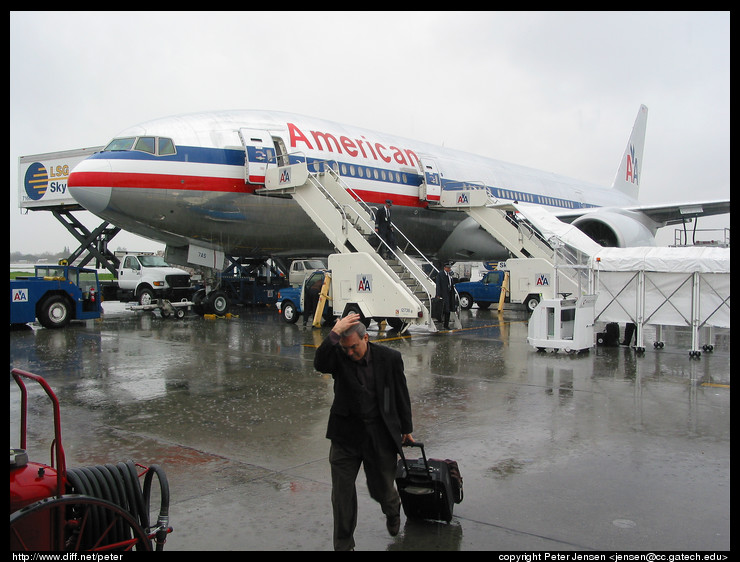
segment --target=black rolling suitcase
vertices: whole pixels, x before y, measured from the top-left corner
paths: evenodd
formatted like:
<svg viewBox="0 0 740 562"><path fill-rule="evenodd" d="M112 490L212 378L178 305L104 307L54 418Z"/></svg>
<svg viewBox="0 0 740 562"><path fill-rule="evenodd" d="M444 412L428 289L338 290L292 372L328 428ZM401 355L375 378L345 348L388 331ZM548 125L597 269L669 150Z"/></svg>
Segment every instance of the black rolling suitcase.
<svg viewBox="0 0 740 562"><path fill-rule="evenodd" d="M423 443L417 442L405 446L420 447L423 458L415 459L408 459L402 454L397 466L396 483L405 515L410 518L441 520L449 522L452 518L454 503L461 503L463 496L462 479L456 462L449 460L427 459Z"/></svg>
<svg viewBox="0 0 740 562"><path fill-rule="evenodd" d="M614 347L619 346L619 327L618 323L608 323L605 328L605 332L601 332L597 334L597 345L608 347Z"/></svg>

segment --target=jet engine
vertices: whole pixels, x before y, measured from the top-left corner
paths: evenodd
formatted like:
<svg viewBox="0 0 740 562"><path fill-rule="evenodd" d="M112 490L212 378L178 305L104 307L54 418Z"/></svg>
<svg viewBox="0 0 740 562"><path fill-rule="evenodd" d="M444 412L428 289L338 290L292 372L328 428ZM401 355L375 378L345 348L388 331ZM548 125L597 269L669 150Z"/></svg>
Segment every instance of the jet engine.
<svg viewBox="0 0 740 562"><path fill-rule="evenodd" d="M655 246L655 232L660 225L650 220L644 214L618 209L596 211L582 216L573 221L573 225L577 227L596 242L605 247L626 247Z"/></svg>

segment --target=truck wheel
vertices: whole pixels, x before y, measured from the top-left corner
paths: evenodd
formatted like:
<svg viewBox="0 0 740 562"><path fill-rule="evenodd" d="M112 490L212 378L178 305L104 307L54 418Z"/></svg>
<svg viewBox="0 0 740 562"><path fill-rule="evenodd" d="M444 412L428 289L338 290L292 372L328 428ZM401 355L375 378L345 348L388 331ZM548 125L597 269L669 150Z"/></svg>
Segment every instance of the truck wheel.
<svg viewBox="0 0 740 562"><path fill-rule="evenodd" d="M530 295L524 300L524 305L528 312L533 312L537 306L539 304L540 300L538 295Z"/></svg>
<svg viewBox="0 0 740 562"><path fill-rule="evenodd" d="M193 295L192 299L193 305L193 309L196 314L200 315L204 314L205 310L205 289L198 289Z"/></svg>
<svg viewBox="0 0 740 562"><path fill-rule="evenodd" d="M285 322L290 323L296 323L298 319L299 315L298 311L293 303L289 301L282 302L280 314Z"/></svg>
<svg viewBox="0 0 740 562"><path fill-rule="evenodd" d="M360 315L360 322L363 323L366 328L370 325L371 319L364 316L360 309L358 305L354 304L349 304L351 305L347 305L343 314L342 317L346 316L351 313L355 313Z"/></svg>
<svg viewBox="0 0 740 562"><path fill-rule="evenodd" d="M67 325L71 319L71 313L69 301L64 296L58 295L52 295L43 302L40 308L38 319L44 328L61 328Z"/></svg>
<svg viewBox="0 0 740 562"><path fill-rule="evenodd" d="M137 296L138 304L144 306L151 305L154 297L154 291L148 287L144 287L139 290Z"/></svg>
<svg viewBox="0 0 740 562"><path fill-rule="evenodd" d="M460 307L464 310L468 310L473 306L474 301L471 295L467 293L462 293L459 295L459 299Z"/></svg>
<svg viewBox="0 0 740 562"><path fill-rule="evenodd" d="M217 290L208 294L207 299L207 306L212 313L219 315L225 314L228 308L229 304L226 294L223 291Z"/></svg>
<svg viewBox="0 0 740 562"><path fill-rule="evenodd" d="M408 325L406 322L399 318L395 317L390 317L385 319L389 326L394 330L400 333L404 332Z"/></svg>

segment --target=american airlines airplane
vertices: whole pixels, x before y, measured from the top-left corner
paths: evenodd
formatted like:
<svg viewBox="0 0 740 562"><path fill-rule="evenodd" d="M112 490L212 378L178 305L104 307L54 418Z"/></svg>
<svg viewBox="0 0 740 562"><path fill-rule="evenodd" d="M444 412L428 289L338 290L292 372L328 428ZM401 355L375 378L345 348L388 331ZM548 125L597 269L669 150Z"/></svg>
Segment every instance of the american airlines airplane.
<svg viewBox="0 0 740 562"><path fill-rule="evenodd" d="M388 198L393 201L393 221L426 256L443 260L506 260L508 251L462 211L440 210L440 191L463 183L484 185L499 202L516 201L544 206L562 220L573 224L603 246L654 246L656 229L688 218L729 212L729 200L642 206L638 201L647 113L647 107L641 106L612 186L604 187L479 156L337 123L288 113L261 111L219 111L175 116L151 121L123 130L101 151L81 162L69 176L69 192L81 205L99 217L127 231L164 243L171 249L207 248L232 256L293 256L324 255L334 251L327 239L291 197L264 197L265 170L270 166L305 161L311 167L327 161L365 202L381 206Z"/></svg>

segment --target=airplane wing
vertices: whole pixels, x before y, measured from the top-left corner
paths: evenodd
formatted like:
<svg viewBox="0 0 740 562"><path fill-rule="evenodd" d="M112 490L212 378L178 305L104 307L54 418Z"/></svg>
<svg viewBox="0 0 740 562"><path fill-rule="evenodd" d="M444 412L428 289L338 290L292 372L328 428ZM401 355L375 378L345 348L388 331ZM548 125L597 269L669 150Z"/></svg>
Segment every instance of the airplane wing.
<svg viewBox="0 0 740 562"><path fill-rule="evenodd" d="M702 201L681 203L646 205L642 205L631 207L620 207L620 210L642 213L654 221L666 225L679 224L685 219L730 213L730 200L716 200L714 201ZM555 213L558 218L565 222L570 222L590 212L598 212L605 209L599 206L594 208L559 212Z"/></svg>
<svg viewBox="0 0 740 562"><path fill-rule="evenodd" d="M641 206L633 210L643 213L657 222L662 222L668 224L680 223L683 219L724 214L730 212L730 200L717 200L715 201L703 201L692 203L687 203L667 205L651 205Z"/></svg>

